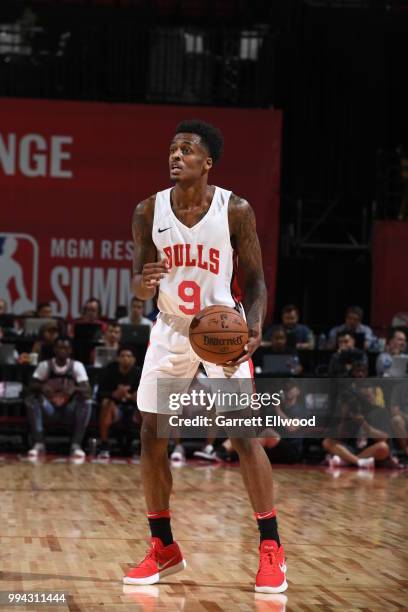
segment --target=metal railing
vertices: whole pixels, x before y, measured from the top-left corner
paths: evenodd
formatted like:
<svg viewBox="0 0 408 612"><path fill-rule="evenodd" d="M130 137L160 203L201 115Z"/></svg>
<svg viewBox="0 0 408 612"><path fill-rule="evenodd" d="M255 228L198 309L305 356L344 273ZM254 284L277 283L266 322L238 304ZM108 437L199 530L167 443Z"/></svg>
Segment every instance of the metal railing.
<svg viewBox="0 0 408 612"><path fill-rule="evenodd" d="M274 80L274 38L266 26L249 29L223 28L202 29L190 27L148 27L122 20L114 23L84 24L55 22L27 27L17 23L0 23L0 96L17 96L129 102L148 102L251 106L267 106Z"/></svg>

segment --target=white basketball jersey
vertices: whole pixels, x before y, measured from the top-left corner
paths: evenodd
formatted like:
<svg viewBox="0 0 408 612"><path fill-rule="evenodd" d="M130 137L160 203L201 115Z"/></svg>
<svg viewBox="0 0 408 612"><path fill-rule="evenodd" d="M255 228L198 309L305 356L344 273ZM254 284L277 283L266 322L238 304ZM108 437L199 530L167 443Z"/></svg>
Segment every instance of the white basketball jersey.
<svg viewBox="0 0 408 612"><path fill-rule="evenodd" d="M203 218L190 228L183 224L175 215L171 206L170 195L171 189L167 189L156 194L152 236L161 260L167 259L170 265L169 272L160 282L158 305L160 311L174 315L191 318L202 309L211 305L223 305L234 307L236 303L233 297L231 289L234 271L233 250L231 245L228 218L228 204L231 192L215 186L214 195L209 209Z"/></svg>

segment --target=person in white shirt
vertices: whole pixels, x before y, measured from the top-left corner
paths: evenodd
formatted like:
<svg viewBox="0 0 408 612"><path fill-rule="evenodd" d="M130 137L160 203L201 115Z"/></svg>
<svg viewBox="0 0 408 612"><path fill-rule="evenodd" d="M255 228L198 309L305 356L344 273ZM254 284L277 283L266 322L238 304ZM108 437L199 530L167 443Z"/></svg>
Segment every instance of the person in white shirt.
<svg viewBox="0 0 408 612"><path fill-rule="evenodd" d="M407 347L407 338L405 332L402 330L394 329L388 341L385 351L380 353L377 358L376 365L376 370L377 376L388 376L390 375L389 371L392 365L394 356L398 356L406 353Z"/></svg>
<svg viewBox="0 0 408 612"><path fill-rule="evenodd" d="M144 302L136 297L133 297L131 301L130 308L130 316L123 317L118 320L119 324L143 325L147 325L151 328L153 324L152 321L144 316L143 315Z"/></svg>
<svg viewBox="0 0 408 612"><path fill-rule="evenodd" d="M71 344L68 338L58 337L55 342L54 349L55 357L49 360L40 362L34 372L29 388L28 396L26 401L27 413L34 445L27 455L31 459L35 459L41 454L45 453L45 444L43 420L74 423L74 428L71 446L71 457L75 459L85 459L85 453L81 447L82 442L91 414L92 407L91 390L87 373L83 364L70 358L71 352Z"/></svg>

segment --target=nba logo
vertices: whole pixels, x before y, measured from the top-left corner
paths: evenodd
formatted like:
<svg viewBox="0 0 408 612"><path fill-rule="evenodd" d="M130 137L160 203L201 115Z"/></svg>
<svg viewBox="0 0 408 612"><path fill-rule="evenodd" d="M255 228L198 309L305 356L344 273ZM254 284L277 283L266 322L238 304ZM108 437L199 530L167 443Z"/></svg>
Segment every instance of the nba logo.
<svg viewBox="0 0 408 612"><path fill-rule="evenodd" d="M0 298L5 300L7 307L7 311L16 314L22 314L28 311L36 310L38 285L38 270L39 250L37 242L33 237L27 234L13 233L0 233Z"/></svg>

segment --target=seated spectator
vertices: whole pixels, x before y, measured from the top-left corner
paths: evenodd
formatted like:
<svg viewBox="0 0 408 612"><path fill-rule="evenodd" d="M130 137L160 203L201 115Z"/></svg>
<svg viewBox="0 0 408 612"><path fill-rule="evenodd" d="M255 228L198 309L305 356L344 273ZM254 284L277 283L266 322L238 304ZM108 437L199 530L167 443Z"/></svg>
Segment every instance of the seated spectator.
<svg viewBox="0 0 408 612"><path fill-rule="evenodd" d="M52 321L41 326L38 338L34 343L30 353L37 353L39 362L51 359L54 355L54 344L60 332L57 321Z"/></svg>
<svg viewBox="0 0 408 612"><path fill-rule="evenodd" d="M337 336L342 332L348 332L352 334L364 334L365 338L364 343L364 349L367 350L374 348L376 339L370 327L362 324L363 314L363 310L357 306L350 306L346 312L344 324L336 326L330 330L327 345L327 349L335 349Z"/></svg>
<svg viewBox="0 0 408 612"><path fill-rule="evenodd" d="M106 329L100 341L99 345L117 350L119 349L122 331L120 326L118 322L114 321L109 321L107 325Z"/></svg>
<svg viewBox="0 0 408 612"><path fill-rule="evenodd" d="M270 353L288 355L289 359L288 367L289 367L292 374L299 375L303 369L296 351L293 347L288 346L286 330L282 326L275 326L271 334L269 342L263 342L261 346L269 347Z"/></svg>
<svg viewBox="0 0 408 612"><path fill-rule="evenodd" d="M397 329L398 330L393 330L392 334L389 339L384 352L380 353L377 358L376 365L376 370L377 376L387 376L392 365L393 357L406 353L407 344L407 340L405 332Z"/></svg>
<svg viewBox="0 0 408 612"><path fill-rule="evenodd" d="M338 334L337 339L338 347L337 352L332 355L329 363L328 372L330 376L339 377L346 377L350 375L354 363L367 363L367 357L363 351L355 348L355 338L351 333L344 331Z"/></svg>
<svg viewBox="0 0 408 612"><path fill-rule="evenodd" d="M87 374L82 363L71 359L71 344L69 338L59 337L54 344L55 357L47 361L41 361L34 372L29 388L29 392L26 401L28 418L34 445L28 454L29 458L36 459L40 454L45 453L44 422L70 423L74 425L71 447L71 458L76 459L85 459L85 454L81 447L86 428L90 418L92 408L91 391Z"/></svg>
<svg viewBox="0 0 408 612"><path fill-rule="evenodd" d="M301 460L303 448L303 438L300 437L302 426L292 425L287 426L286 425L273 429L264 430L260 441L272 463L296 463ZM301 390L296 382L291 381L286 384L284 393L282 399L282 403L274 408L277 415L284 419L298 419L307 418L307 411L301 396Z"/></svg>
<svg viewBox="0 0 408 612"><path fill-rule="evenodd" d="M140 380L141 370L136 364L136 359L131 348L125 347L121 347L118 351L118 360L109 364L103 371L99 385L98 392L98 401L101 402L100 421L99 419L101 444L98 457L102 459L110 459L109 438L109 430L112 424L116 423L123 419L127 425L133 421L138 423L137 396L137 390Z"/></svg>
<svg viewBox="0 0 408 612"><path fill-rule="evenodd" d="M106 322L102 320L102 308L100 300L96 298L91 297L83 305L81 317L77 318L74 322L74 326L78 324L95 324L100 326L102 331L105 331L106 327L107 327Z"/></svg>
<svg viewBox="0 0 408 612"><path fill-rule="evenodd" d="M44 302L37 305L36 317L41 318L52 318L53 316L52 308L50 303L48 302Z"/></svg>
<svg viewBox="0 0 408 612"><path fill-rule="evenodd" d="M298 349L313 349L314 343L313 333L307 326L299 323L299 309L294 305L290 304L283 307L281 315L281 325L286 333L288 346ZM273 330L277 326L273 325L267 329L264 335L264 340L266 341L270 340Z"/></svg>
<svg viewBox="0 0 408 612"><path fill-rule="evenodd" d="M408 382L402 382L394 388L391 397L391 421L392 431L400 449L408 457Z"/></svg>
<svg viewBox="0 0 408 612"><path fill-rule="evenodd" d="M263 343L263 346L271 348L271 352L280 353L290 353L294 352L294 349L289 347L287 341L287 335L286 330L282 327L284 326L276 325L272 329L268 340Z"/></svg>
<svg viewBox="0 0 408 612"><path fill-rule="evenodd" d="M131 301L130 308L130 315L125 317L120 318L118 321L119 324L143 325L147 325L152 328L152 321L143 315L144 303L143 301L136 297L133 297Z"/></svg>
<svg viewBox="0 0 408 612"><path fill-rule="evenodd" d="M343 465L349 465L361 468L375 468L375 462L384 462L390 458L390 450L388 442L389 436L389 417L387 409L377 404L377 388L369 384L362 386L360 384L343 393L339 401L339 417L333 422L329 436L322 441L323 448L332 455L329 459L329 465L334 468Z"/></svg>

